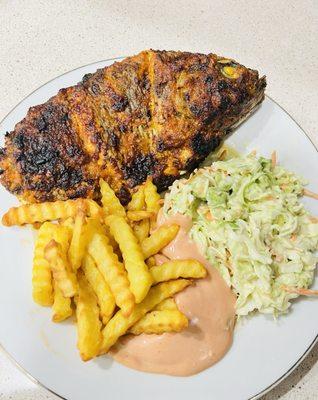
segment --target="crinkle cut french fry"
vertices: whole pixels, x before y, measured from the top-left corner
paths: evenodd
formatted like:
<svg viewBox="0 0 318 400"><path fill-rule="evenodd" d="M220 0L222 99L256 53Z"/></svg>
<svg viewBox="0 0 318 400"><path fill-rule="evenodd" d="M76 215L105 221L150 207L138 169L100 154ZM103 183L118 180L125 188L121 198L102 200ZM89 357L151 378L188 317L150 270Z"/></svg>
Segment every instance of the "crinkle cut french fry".
<svg viewBox="0 0 318 400"><path fill-rule="evenodd" d="M188 321L185 315L178 310L162 310L160 311L152 311L148 313L134 325L130 328L129 332L135 335L146 334L161 334L167 332L180 332L188 326Z"/></svg>
<svg viewBox="0 0 318 400"><path fill-rule="evenodd" d="M111 234L108 226L104 225L101 224L100 220L93 218L88 218L87 221L87 226L86 228L87 232L86 237L87 243L89 242L94 234L97 233L104 235L106 235L107 238L111 247L112 247L114 252L118 255L117 253L117 249L119 248L118 244L115 240Z"/></svg>
<svg viewBox="0 0 318 400"><path fill-rule="evenodd" d="M120 254L119 246L115 239L111 233L108 226L104 226L105 230L105 234L107 237L109 241L109 243L113 249L113 250L116 254L116 255L121 257L121 252Z"/></svg>
<svg viewBox="0 0 318 400"><path fill-rule="evenodd" d="M52 239L46 246L44 250L44 255L47 261L49 262L55 282L59 287L65 297L73 297L77 292L77 285L76 278L70 267L65 253L60 243Z"/></svg>
<svg viewBox="0 0 318 400"><path fill-rule="evenodd" d="M78 295L76 298L76 310L77 324L78 340L77 344L82 360L87 361L98 355L102 339L101 329L102 325L99 319L99 309L96 297L92 289L83 274L79 272L78 276L79 290Z"/></svg>
<svg viewBox="0 0 318 400"><path fill-rule="evenodd" d="M44 306L51 306L53 303L53 288L52 275L49 263L44 256L44 248L53 237L54 224L46 222L39 229L37 238L35 242L34 255L33 259L32 280L32 292L33 300L38 304Z"/></svg>
<svg viewBox="0 0 318 400"><path fill-rule="evenodd" d="M145 206L145 202L144 187L143 185L140 185L137 191L138 192L133 193L132 196L131 200L127 206L127 210L132 211L136 211L143 210Z"/></svg>
<svg viewBox="0 0 318 400"><path fill-rule="evenodd" d="M156 261L154 256L150 256L152 257L149 257L146 261L147 266L150 268L156 266Z"/></svg>
<svg viewBox="0 0 318 400"><path fill-rule="evenodd" d="M130 202L127 207L128 210L127 215L128 219L131 211L139 211L144 210L145 206L145 204L144 185L140 185L142 186L139 186L138 191L133 194ZM150 221L148 219L144 219L139 222L132 225L134 233L140 243L146 238L149 236L150 225Z"/></svg>
<svg viewBox="0 0 318 400"><path fill-rule="evenodd" d="M59 288L55 281L54 283L54 300L52 308L53 314L52 313L52 318L53 322L60 322L66 319L72 315L73 311L71 305L71 298L67 297L64 297L62 292Z"/></svg>
<svg viewBox="0 0 318 400"><path fill-rule="evenodd" d="M167 298L157 305L154 309L154 311L157 310L157 311L168 310L178 310L178 308L174 299L172 298Z"/></svg>
<svg viewBox="0 0 318 400"><path fill-rule="evenodd" d="M79 211L75 218L73 233L69 248L68 255L70 263L72 267L73 271L77 271L81 265L85 253L86 247L86 232L85 215L83 211Z"/></svg>
<svg viewBox="0 0 318 400"><path fill-rule="evenodd" d="M88 218L87 221L87 232L88 240L96 233L105 234L105 226L102 225L99 219L93 218Z"/></svg>
<svg viewBox="0 0 318 400"><path fill-rule="evenodd" d="M74 225L74 219L73 217L69 217L61 221L60 222L61 225L64 226L68 227L71 231L73 231Z"/></svg>
<svg viewBox="0 0 318 400"><path fill-rule="evenodd" d="M102 332L103 338L101 349L101 354L107 353L112 346L116 343L119 338L123 335L138 321L148 312L152 310L155 306L167 298L182 290L186 287L191 284L191 282L183 279L161 283L150 289L150 290L146 298L140 303L136 305L129 317L124 316L121 310L118 311L105 327Z"/></svg>
<svg viewBox="0 0 318 400"><path fill-rule="evenodd" d="M206 276L207 272L204 266L199 262L195 260L173 260L164 263L160 265L151 267L150 272L152 276L155 283L166 281L173 279L184 278L192 278L194 279L203 278Z"/></svg>
<svg viewBox="0 0 318 400"><path fill-rule="evenodd" d="M106 236L99 233L95 233L89 243L87 250L94 260L99 270L108 284L115 299L116 304L120 307L124 315L130 315L135 305L135 299L130 290L130 286L126 271L123 264L118 259L117 255L114 253L112 248L109 244L109 240Z"/></svg>
<svg viewBox="0 0 318 400"><path fill-rule="evenodd" d="M135 235L141 244L143 240L144 240L149 236L150 226L150 221L147 219L145 219L135 224L133 228Z"/></svg>
<svg viewBox="0 0 318 400"><path fill-rule="evenodd" d="M71 200L50 202L27 204L22 205L19 207L10 208L4 215L2 219L3 225L7 226L28 224L32 224L36 222L42 222L68 218L76 215L79 209L82 209L85 205L87 214L96 217L101 215L101 209L95 201L88 199L74 199L76 200Z"/></svg>
<svg viewBox="0 0 318 400"><path fill-rule="evenodd" d="M72 234L72 230L67 226L60 225L56 224L52 224L53 226L53 239L61 245L63 252L63 253L67 254L67 252L68 252Z"/></svg>
<svg viewBox="0 0 318 400"><path fill-rule="evenodd" d="M153 183L151 178L148 178L145 184L144 185L145 201L146 205L146 210L154 213L154 215L151 219L151 227L154 228L156 224L156 217L160 209L160 202L161 198L157 191L156 187Z"/></svg>
<svg viewBox="0 0 318 400"><path fill-rule="evenodd" d="M152 284L152 279L147 266L145 263L143 254L140 245L131 228L124 217L113 215L106 217L105 222L109 226L111 234L113 235L121 250L130 283L130 289L134 296L136 303L140 303L146 296Z"/></svg>
<svg viewBox="0 0 318 400"><path fill-rule="evenodd" d="M106 214L107 215L111 215L109 214L122 216L124 217L126 213L124 208L121 204L115 193L111 188L107 182L102 179L100 179L100 192L101 190L103 208Z"/></svg>
<svg viewBox="0 0 318 400"><path fill-rule="evenodd" d="M137 222L142 220L155 217L155 215L154 213L150 211L141 210L137 210L135 211L127 211L127 218L131 221Z"/></svg>
<svg viewBox="0 0 318 400"><path fill-rule="evenodd" d="M160 202L159 202L161 198L157 191L156 187L153 183L151 178L148 178L144 186L145 199L146 207L147 211L150 211L155 213L156 214L159 212L160 208Z"/></svg>
<svg viewBox="0 0 318 400"><path fill-rule="evenodd" d="M174 239L177 234L179 230L179 226L175 224L169 225L162 225L157 229L147 238L142 241L141 245L142 249L145 259L146 259L158 253L162 248L166 246Z"/></svg>
<svg viewBox="0 0 318 400"><path fill-rule="evenodd" d="M44 222L41 227L35 244L33 263L32 278L33 298L35 302L43 306L52 305L53 301L53 291L52 274L49 262L46 259L44 255L44 248L53 238L60 243L64 250L67 251L70 235L69 227L62 226L48 222Z"/></svg>
<svg viewBox="0 0 318 400"><path fill-rule="evenodd" d="M95 218L99 218L103 216L103 211L102 209L94 200L90 199L80 199L78 200L82 200L82 202L79 206L79 209L83 210L84 208L86 215Z"/></svg>
<svg viewBox="0 0 318 400"><path fill-rule="evenodd" d="M92 257L88 254L86 254L83 260L82 267L84 273L89 283L96 295L97 299L100 309L100 314L102 318L103 323L106 324L109 320L113 314L115 307L115 300L113 295L108 285L100 272L97 267Z"/></svg>

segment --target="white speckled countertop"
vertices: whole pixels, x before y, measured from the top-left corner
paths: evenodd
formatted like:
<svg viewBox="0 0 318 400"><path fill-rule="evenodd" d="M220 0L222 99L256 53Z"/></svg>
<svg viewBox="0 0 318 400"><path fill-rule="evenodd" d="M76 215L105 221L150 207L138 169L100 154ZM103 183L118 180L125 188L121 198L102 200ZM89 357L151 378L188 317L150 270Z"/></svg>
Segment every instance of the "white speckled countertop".
<svg viewBox="0 0 318 400"><path fill-rule="evenodd" d="M42 84L62 73L92 62L123 55L130 55L146 48L185 50L200 52L213 52L235 58L247 66L253 67L267 75L268 85L267 93L289 112L308 134L318 147L318 115L317 111L318 97L318 0L199 0L195 2L186 0L140 1L66 0L1 0L0 5L0 120L23 98ZM284 381L261 400L281 399L288 400L313 400L318 398L318 346L316 346L300 366ZM57 397L32 382L15 367L0 349L0 399L27 400L57 399Z"/></svg>

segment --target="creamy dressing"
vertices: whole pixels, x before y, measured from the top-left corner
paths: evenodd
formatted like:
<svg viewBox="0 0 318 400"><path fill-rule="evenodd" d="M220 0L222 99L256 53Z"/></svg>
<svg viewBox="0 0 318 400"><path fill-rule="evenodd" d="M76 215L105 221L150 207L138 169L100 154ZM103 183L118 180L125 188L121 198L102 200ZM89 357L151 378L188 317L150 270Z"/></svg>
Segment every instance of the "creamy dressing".
<svg viewBox="0 0 318 400"><path fill-rule="evenodd" d="M156 260L159 265L169 259L195 259L204 264L208 271L208 278L196 280L194 284L175 296L178 308L189 318L189 327L180 333L165 333L161 335L151 335L127 336L122 338L117 346L110 352L115 360L131 368L143 371L179 376L187 376L195 374L211 366L222 358L226 354L232 343L235 318L235 296L215 268L211 266L199 251L195 243L190 239L188 232L192 224L191 219L182 215L177 215L165 220L163 213L159 213L158 220L158 225L176 223L181 226L177 236L167 247L162 250L162 255L156 256Z"/></svg>

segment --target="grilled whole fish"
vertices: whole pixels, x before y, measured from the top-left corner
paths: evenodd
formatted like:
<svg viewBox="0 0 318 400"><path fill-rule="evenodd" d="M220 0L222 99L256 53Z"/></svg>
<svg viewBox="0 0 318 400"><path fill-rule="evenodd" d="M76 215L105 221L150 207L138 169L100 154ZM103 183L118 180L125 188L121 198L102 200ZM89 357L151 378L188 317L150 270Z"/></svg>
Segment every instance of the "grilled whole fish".
<svg viewBox="0 0 318 400"><path fill-rule="evenodd" d="M5 147L0 150L0 181L8 190L26 202L38 202L81 197L96 198L99 178L105 178L124 204L128 202L135 187L151 176L161 192L184 172L193 170L220 142L229 131L241 121L263 100L266 83L265 77L259 78L258 72L247 68L230 59L211 54L206 55L184 52L148 50L84 76L83 80L75 86L63 89L45 103L31 108L24 119L16 125L14 130L5 134Z"/></svg>

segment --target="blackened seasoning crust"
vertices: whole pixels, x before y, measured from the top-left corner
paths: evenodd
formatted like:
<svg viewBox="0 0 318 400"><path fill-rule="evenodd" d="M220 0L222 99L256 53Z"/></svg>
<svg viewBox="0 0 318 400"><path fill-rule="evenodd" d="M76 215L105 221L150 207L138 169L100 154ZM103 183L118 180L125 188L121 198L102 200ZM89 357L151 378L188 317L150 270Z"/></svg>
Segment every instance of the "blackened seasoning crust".
<svg viewBox="0 0 318 400"><path fill-rule="evenodd" d="M206 138L203 133L198 133L193 139L191 143L191 146L194 152L200 156L206 157L211 151L219 146L221 140L221 136L215 136L211 138Z"/></svg>
<svg viewBox="0 0 318 400"><path fill-rule="evenodd" d="M179 176L180 172L193 170L211 151L217 147L227 132L264 99L265 77L259 79L258 73L231 60L224 59L213 54L206 55L181 52L149 50L84 76L83 80L75 86L60 90L58 94L44 104L31 108L26 116L13 131L5 134L5 147L0 150L0 181L10 191L28 202L85 197L98 198L98 182L101 177L106 179L124 205L130 200L132 191L151 175L160 191L166 189Z"/></svg>
<svg viewBox="0 0 318 400"><path fill-rule="evenodd" d="M153 169L154 171L155 161L154 157L150 154L143 155L139 154L128 164L124 165L123 169L124 171L124 177L129 183L129 187L133 188L134 187L142 183L146 180L148 175L152 175Z"/></svg>

